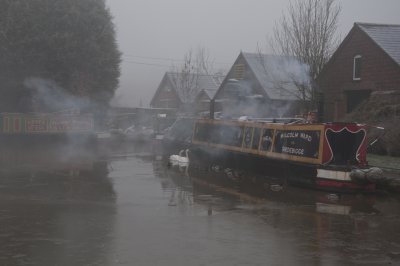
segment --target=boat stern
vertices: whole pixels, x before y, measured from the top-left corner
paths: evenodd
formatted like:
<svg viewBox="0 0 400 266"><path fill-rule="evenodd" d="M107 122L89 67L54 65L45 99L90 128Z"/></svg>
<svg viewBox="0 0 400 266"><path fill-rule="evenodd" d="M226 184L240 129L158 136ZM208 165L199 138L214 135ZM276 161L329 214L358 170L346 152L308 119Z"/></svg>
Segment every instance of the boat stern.
<svg viewBox="0 0 400 266"><path fill-rule="evenodd" d="M366 159L367 149L367 134L366 125L354 123L326 123L324 131L323 157L322 164L317 168L316 185L321 188L327 189L359 191L371 192L375 191L376 183L383 179L383 171L376 167L369 167Z"/></svg>

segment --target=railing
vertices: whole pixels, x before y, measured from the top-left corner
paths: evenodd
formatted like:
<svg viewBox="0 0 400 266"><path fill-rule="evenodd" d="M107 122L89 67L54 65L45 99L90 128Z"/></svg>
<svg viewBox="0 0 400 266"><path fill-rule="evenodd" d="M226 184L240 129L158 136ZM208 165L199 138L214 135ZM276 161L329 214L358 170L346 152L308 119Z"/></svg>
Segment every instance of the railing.
<svg viewBox="0 0 400 266"><path fill-rule="evenodd" d="M302 118L294 117L276 118L260 118L244 117L240 117L236 120L243 121L264 122L274 123L293 124L302 123L306 123L306 119Z"/></svg>

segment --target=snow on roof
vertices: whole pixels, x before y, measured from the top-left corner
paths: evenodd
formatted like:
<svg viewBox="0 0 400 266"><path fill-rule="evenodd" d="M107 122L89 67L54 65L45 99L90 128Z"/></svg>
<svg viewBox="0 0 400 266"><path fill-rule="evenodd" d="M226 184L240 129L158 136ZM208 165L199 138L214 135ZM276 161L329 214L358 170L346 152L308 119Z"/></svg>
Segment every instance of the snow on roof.
<svg viewBox="0 0 400 266"><path fill-rule="evenodd" d="M210 99L213 99L218 89L204 89L204 91Z"/></svg>
<svg viewBox="0 0 400 266"><path fill-rule="evenodd" d="M166 74L169 79L173 85L176 92L178 96L182 102L187 103L192 102L201 90L204 90L208 96L211 95L213 96L209 98L212 98L219 86L218 80L212 75L198 74L190 73L186 75L182 73L172 72L167 72Z"/></svg>
<svg viewBox="0 0 400 266"><path fill-rule="evenodd" d="M300 85L310 86L309 68L308 65L302 63L294 57L262 54L258 53L246 53L242 52L242 54L252 71L270 99L279 100L297 100L301 99L300 91L296 85L302 84Z"/></svg>

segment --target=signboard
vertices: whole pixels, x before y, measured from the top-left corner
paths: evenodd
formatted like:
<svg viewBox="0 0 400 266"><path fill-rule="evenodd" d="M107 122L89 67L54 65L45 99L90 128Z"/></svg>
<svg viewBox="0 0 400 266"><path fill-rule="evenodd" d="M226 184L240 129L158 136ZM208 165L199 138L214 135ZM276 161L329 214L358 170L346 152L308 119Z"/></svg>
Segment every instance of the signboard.
<svg viewBox="0 0 400 266"><path fill-rule="evenodd" d="M49 118L49 124L48 131L51 132L55 132L59 133L64 132L81 132L93 130L93 121L91 117L85 116L53 116Z"/></svg>
<svg viewBox="0 0 400 266"><path fill-rule="evenodd" d="M17 133L21 132L22 128L21 123L22 125L22 118L18 115L13 114L9 115L7 114L2 116L2 123L1 132L4 133Z"/></svg>
<svg viewBox="0 0 400 266"><path fill-rule="evenodd" d="M17 114L19 113L12 114L2 113L0 116L0 132L10 134L16 134L21 133L25 134L50 133L77 133L90 132L94 130L94 122L92 117L90 114L86 115L65 115L43 114L39 115L25 114Z"/></svg>
<svg viewBox="0 0 400 266"><path fill-rule="evenodd" d="M273 151L277 153L285 154L316 159L319 157L320 130L276 130Z"/></svg>
<svg viewBox="0 0 400 266"><path fill-rule="evenodd" d="M46 133L47 131L47 121L46 117L25 117L25 132L28 133Z"/></svg>

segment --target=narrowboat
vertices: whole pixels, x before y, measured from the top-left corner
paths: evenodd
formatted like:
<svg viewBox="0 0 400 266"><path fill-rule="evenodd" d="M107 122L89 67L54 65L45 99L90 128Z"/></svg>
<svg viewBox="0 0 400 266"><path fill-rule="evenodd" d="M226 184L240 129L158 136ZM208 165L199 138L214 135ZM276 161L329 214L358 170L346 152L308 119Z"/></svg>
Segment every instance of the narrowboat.
<svg viewBox="0 0 400 266"><path fill-rule="evenodd" d="M369 166L366 157L368 144L367 137L367 125L352 123L309 123L302 119L258 119L241 121L237 120L199 119L194 122L190 156L200 158L206 158L211 161L221 160L225 162L229 161L236 166L248 165L267 174L283 174L285 178L293 181L293 183L306 184L316 188L344 192L352 192L356 191L371 192L375 191L376 182L382 178L382 170L378 168Z"/></svg>

